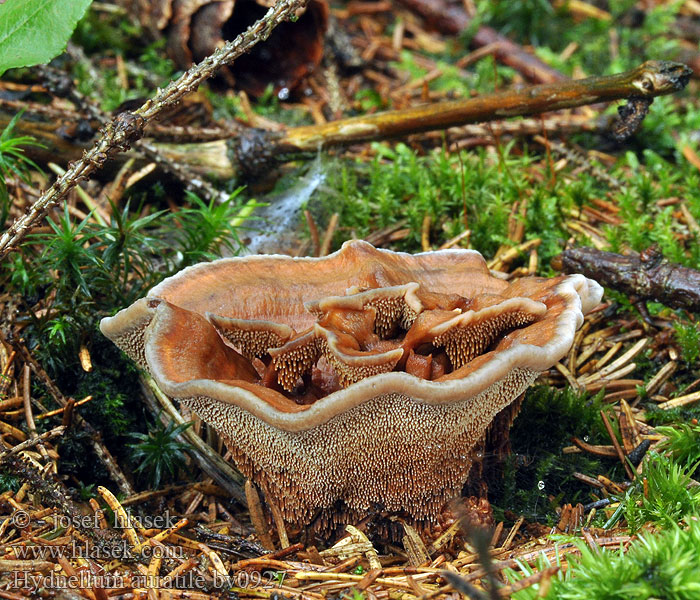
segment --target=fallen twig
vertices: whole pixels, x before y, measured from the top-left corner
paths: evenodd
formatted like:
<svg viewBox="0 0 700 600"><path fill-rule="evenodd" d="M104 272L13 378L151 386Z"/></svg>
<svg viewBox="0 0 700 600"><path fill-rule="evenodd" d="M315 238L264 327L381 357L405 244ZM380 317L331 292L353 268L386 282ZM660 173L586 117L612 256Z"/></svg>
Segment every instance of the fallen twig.
<svg viewBox="0 0 700 600"><path fill-rule="evenodd" d="M690 75L690 69L683 64L660 61L649 61L630 71L614 75L514 89L460 100L439 102L410 108L343 119L322 124L290 128L285 131L272 131L250 128L242 131L236 139L213 141L198 145L198 151L207 154L196 159L213 175L230 177L239 172L252 177L269 173L271 167L287 158L332 147L344 147L360 142L388 139L422 132L528 115L607 101L644 98L648 100L683 89ZM186 146L157 145L151 147L174 163L188 164L184 154L192 150ZM7 237L18 225L20 218L0 240L0 259L9 251ZM48 136L50 145L60 144L65 147L65 140L59 140L48 131L38 130ZM634 122L623 122L617 128L629 132L640 122L633 118ZM33 126L22 133L34 135ZM11 241L23 239L24 235L17 234ZM235 156L235 165L229 156Z"/></svg>
<svg viewBox="0 0 700 600"><path fill-rule="evenodd" d="M63 426L58 426L36 437L28 439L4 451L0 452L0 462L9 456L14 455L63 434L66 428Z"/></svg>
<svg viewBox="0 0 700 600"><path fill-rule="evenodd" d="M666 261L657 249L651 247L641 254L633 253L622 255L586 247L566 249L560 256L560 264L562 271L570 273L581 273L612 289L634 296L643 301L656 301L671 307L700 312L700 271Z"/></svg>
<svg viewBox="0 0 700 600"><path fill-rule="evenodd" d="M648 61L633 70L613 75L520 88L453 101L449 101L340 120L320 125L292 128L283 133L270 134L271 139L282 152L314 152L321 148L400 136L413 133L517 116L525 116L555 110L634 97L652 98L681 90L687 85L691 71L685 64L663 61ZM271 149L264 144L268 156Z"/></svg>

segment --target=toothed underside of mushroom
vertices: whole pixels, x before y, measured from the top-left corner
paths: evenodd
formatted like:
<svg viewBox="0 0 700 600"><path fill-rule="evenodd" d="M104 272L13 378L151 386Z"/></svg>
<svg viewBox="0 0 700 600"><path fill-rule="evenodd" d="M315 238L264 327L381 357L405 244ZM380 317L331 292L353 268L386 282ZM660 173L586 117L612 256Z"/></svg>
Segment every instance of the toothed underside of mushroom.
<svg viewBox="0 0 700 600"><path fill-rule="evenodd" d="M437 347L444 347L447 354L454 368L458 369L469 362L482 353L505 331L526 325L535 321L536 315L523 311L515 311L498 315L490 319L464 327L457 326L438 336L433 341L433 345Z"/></svg>
<svg viewBox="0 0 700 600"><path fill-rule="evenodd" d="M291 347L276 348L274 354L273 363L277 372L279 384L288 392L293 392L300 377L309 373L323 356L336 374L342 387L346 387L363 379L377 374L389 372L394 368L400 357L400 353L384 353L386 360L378 360L355 365L349 363L338 351L334 351L324 337L309 334L299 339L299 343Z"/></svg>
<svg viewBox="0 0 700 600"><path fill-rule="evenodd" d="M145 349L142 340L145 332L150 322L150 318L117 338L113 340L117 346L123 350L134 362L147 368L147 365L144 354Z"/></svg>
<svg viewBox="0 0 700 600"><path fill-rule="evenodd" d="M367 361L359 364L352 364L336 350L332 349L327 340L322 340L320 345L322 354L328 363L338 376L339 382L342 387L347 387L365 378L392 371L401 356L401 351L382 354L373 358L380 358L371 362Z"/></svg>
<svg viewBox="0 0 700 600"><path fill-rule="evenodd" d="M377 317L375 323L375 332L381 337L386 337L397 325L406 330L413 324L418 313L409 307L403 298L383 298L375 301L369 302L367 306L371 306L377 308Z"/></svg>
<svg viewBox="0 0 700 600"><path fill-rule="evenodd" d="M153 318L153 310L151 306L153 302L146 298L142 298L129 307L129 311L122 311L113 317L102 320L111 322L111 328L109 333L103 332L132 360L144 369L149 370L145 357L145 341L146 332Z"/></svg>
<svg viewBox="0 0 700 600"><path fill-rule="evenodd" d="M294 334L291 328L262 321L254 321L239 319L226 319L216 315L206 314L207 318L214 326L219 334L237 348L248 359L265 356L270 348L276 348L283 345Z"/></svg>
<svg viewBox="0 0 700 600"><path fill-rule="evenodd" d="M283 388L289 392L293 391L299 378L312 370L313 366L317 363L321 355L321 339L312 335L307 335L304 339L300 338L296 344L284 352L279 354L273 355L273 362L278 375L278 381Z"/></svg>
<svg viewBox="0 0 700 600"><path fill-rule="evenodd" d="M245 476L257 482L268 497L279 503L284 519L290 522L307 523L320 510L324 515L320 521L329 524L350 521L373 510L405 511L417 521L432 522L446 501L459 494L472 466L471 450L483 437L494 416L527 388L539 373L528 369L516 369L477 396L449 404L431 405L396 393L377 397L337 416L320 426L307 431L289 432L275 428L235 405L201 397L184 399L184 403L222 434L237 466Z"/></svg>
<svg viewBox="0 0 700 600"><path fill-rule="evenodd" d="M280 337L272 332L261 331L228 330L217 328L220 334L234 345L240 349L241 353L249 359L266 355L269 349L277 347L281 345Z"/></svg>
<svg viewBox="0 0 700 600"><path fill-rule="evenodd" d="M546 305L524 298L505 298L488 295L489 306L476 312L471 310L465 313L443 310L419 312L409 306L404 297L387 293L397 288L376 290L380 298L372 298L365 292L342 297L331 297L306 306L322 323L324 319L330 320L329 327L316 326L282 346L276 345L270 349L279 384L288 392L294 392L301 377L310 373L318 360L323 357L336 374L341 387L347 387L365 378L392 371L405 353L412 351L413 347L431 340L436 349L444 347L454 369L458 369L479 355L507 331L530 324L546 313ZM398 341L388 342L383 350L357 350L368 343L368 329L343 330L341 315L350 311L356 315L363 313L373 321L371 329L383 340L399 326L406 331L405 338L411 341L401 349ZM423 317L427 316L426 325L416 323L419 314ZM332 318L334 310L341 314L334 324ZM429 324L434 313L437 324L431 328ZM410 289L414 292L420 288L417 284L412 284ZM415 332L411 328L414 323L418 325ZM353 340L348 347L348 337ZM344 342L337 334L344 335Z"/></svg>

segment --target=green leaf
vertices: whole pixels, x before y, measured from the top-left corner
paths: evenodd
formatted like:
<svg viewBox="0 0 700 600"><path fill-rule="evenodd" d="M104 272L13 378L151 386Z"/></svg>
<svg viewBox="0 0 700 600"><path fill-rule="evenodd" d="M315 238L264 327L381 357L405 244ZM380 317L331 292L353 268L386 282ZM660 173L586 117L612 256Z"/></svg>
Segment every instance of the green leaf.
<svg viewBox="0 0 700 600"><path fill-rule="evenodd" d="M47 62L62 52L77 23L89 7L91 0L6 0L4 4L0 4L0 77L8 68L25 67Z"/></svg>

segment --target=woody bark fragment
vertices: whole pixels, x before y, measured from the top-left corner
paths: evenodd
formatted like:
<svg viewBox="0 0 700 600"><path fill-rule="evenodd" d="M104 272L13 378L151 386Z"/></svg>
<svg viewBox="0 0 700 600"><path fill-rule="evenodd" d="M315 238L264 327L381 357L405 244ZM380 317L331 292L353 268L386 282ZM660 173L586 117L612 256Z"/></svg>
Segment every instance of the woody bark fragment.
<svg viewBox="0 0 700 600"><path fill-rule="evenodd" d="M700 312L700 271L666 261L658 250L652 248L640 254L622 255L586 247L566 249L560 257L562 270L568 273L581 273L597 281L603 285L624 293L635 296L640 300L660 302L670 307Z"/></svg>

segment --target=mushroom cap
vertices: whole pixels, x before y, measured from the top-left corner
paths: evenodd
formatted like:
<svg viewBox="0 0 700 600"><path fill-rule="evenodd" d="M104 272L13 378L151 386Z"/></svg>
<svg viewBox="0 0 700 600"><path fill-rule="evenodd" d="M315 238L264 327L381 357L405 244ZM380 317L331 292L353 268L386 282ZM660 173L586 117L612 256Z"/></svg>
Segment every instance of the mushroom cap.
<svg viewBox="0 0 700 600"><path fill-rule="evenodd" d="M356 516L376 505L393 511L403 509L416 520L432 520L446 500L458 493L468 476L474 450L496 415L518 398L539 374L567 355L584 314L600 302L602 287L581 275L523 279L510 283L492 276L479 252L457 249L411 255L378 249L363 241L351 241L328 257L253 256L222 259L188 268L151 289L147 297L101 322L101 331L150 373L166 395L181 400L223 435L240 470L278 500L286 520L308 522L319 508L327 523ZM273 364L282 353L300 367L287 380L288 385L322 356L341 369L350 369L341 388L304 405L275 388L262 385L251 360L257 360L267 343L277 348L267 351ZM403 371L391 371L404 353L428 372L430 361L414 355L418 342L443 344L455 368L431 381ZM398 326L416 333L418 341L409 348L361 348L350 334L373 321L377 332L387 332ZM341 311L338 318L318 318L332 310ZM465 352L449 345L472 344ZM418 319L433 310L435 319ZM488 335L483 343L473 338Z"/></svg>
<svg viewBox="0 0 700 600"><path fill-rule="evenodd" d="M402 394L428 404L446 404L480 394L516 367L541 373L566 355L585 313L599 303L603 289L595 282L579 274L552 278L523 278L511 284L491 275L482 256L474 250L451 249L411 255L378 249L363 241L349 241L336 253L322 258L269 255L226 258L189 267L154 287L147 296L113 316L101 320L101 331L151 374L164 392L174 398L208 397L217 402L234 404L275 427L289 431L309 430L375 397L387 394ZM186 343L192 336L183 319L170 318L172 311L188 311L198 336L204 336L202 314L218 323L225 319L269 322L271 327L288 326L299 332L312 327L317 319L303 304L323 303L333 296L343 297L346 290L384 288L393 286L408 287L412 297L423 289L442 294L457 294L468 298L480 294L499 294L512 305L540 302L547 306L545 318L505 336L494 348L437 381L424 380L404 372L390 372L368 377L301 408L277 391L230 377L222 370L218 377L203 377L209 358L194 349L178 352L179 362L163 360L166 345L179 334ZM207 332L209 344L226 346L212 325ZM177 323L177 332L168 330Z"/></svg>

